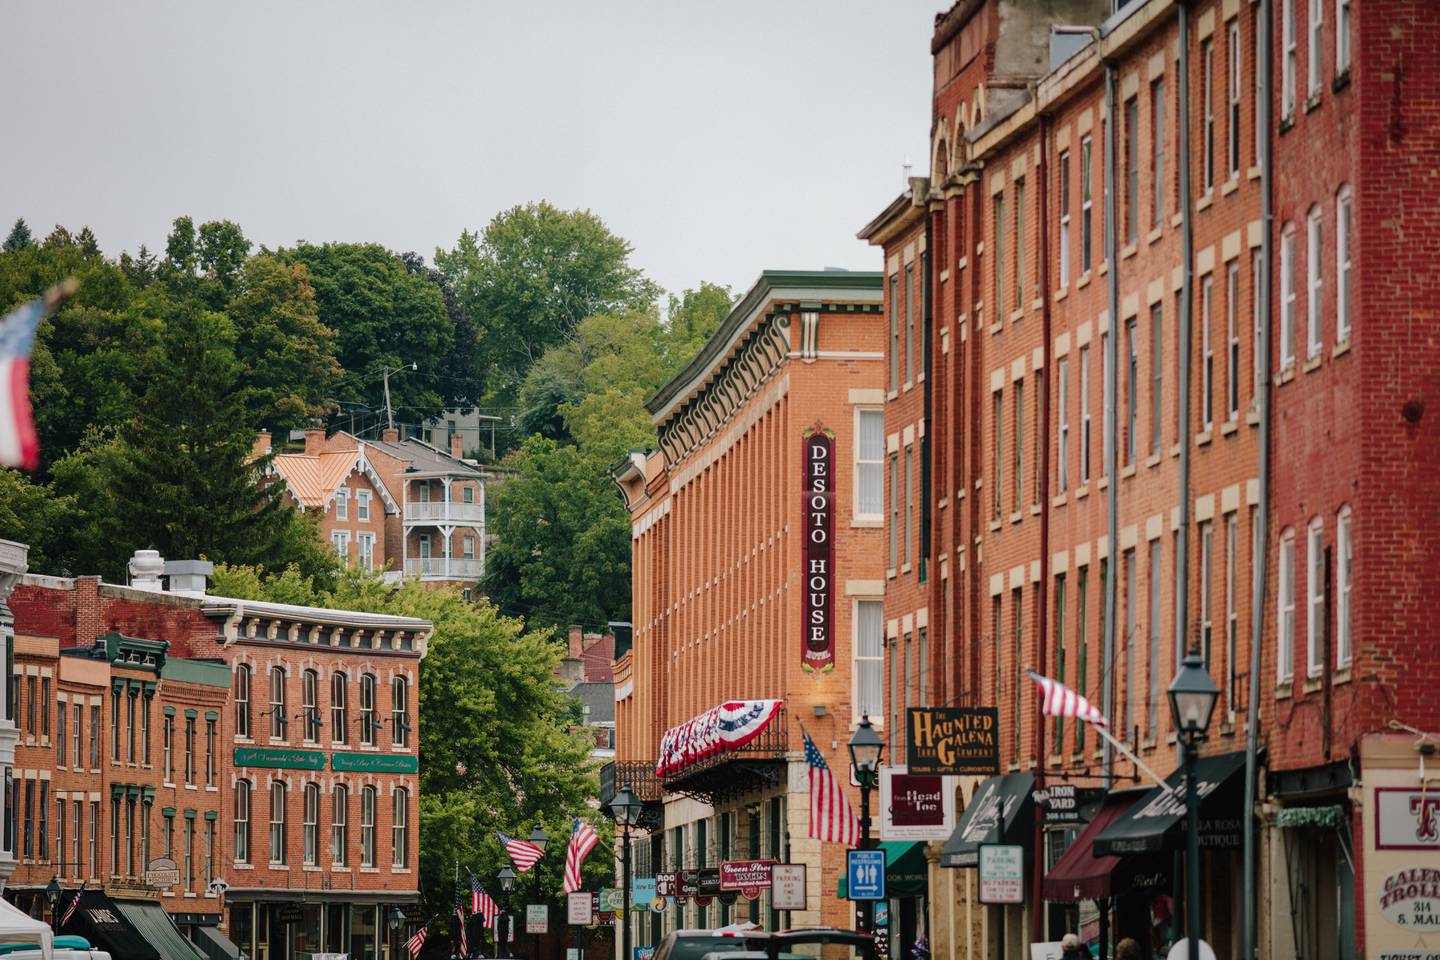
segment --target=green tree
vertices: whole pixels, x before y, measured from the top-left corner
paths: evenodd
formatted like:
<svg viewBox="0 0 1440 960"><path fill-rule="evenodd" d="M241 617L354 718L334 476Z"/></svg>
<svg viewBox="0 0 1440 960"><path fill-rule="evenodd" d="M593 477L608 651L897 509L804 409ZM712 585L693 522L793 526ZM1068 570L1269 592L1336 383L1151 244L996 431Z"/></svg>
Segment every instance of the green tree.
<svg viewBox="0 0 1440 960"><path fill-rule="evenodd" d="M663 339L667 361L673 374L685 365L699 350L728 314L735 301L729 287L703 282L698 288L685 290L678 296L671 294L668 301L668 321Z"/></svg>
<svg viewBox="0 0 1440 960"><path fill-rule="evenodd" d="M59 572L65 568L65 557L56 553L65 549L76 506L72 498L56 496L47 485L35 482L15 470L0 469L0 537L29 545L29 566L32 571Z"/></svg>
<svg viewBox="0 0 1440 960"><path fill-rule="evenodd" d="M23 217L16 220L2 247L4 252L12 252L32 246L34 241L30 230Z"/></svg>

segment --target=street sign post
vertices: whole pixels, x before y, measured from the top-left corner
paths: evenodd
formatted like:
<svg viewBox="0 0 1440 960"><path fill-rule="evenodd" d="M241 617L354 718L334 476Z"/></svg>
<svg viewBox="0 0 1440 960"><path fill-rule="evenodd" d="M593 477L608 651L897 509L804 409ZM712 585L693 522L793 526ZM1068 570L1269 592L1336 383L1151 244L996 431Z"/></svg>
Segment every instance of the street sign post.
<svg viewBox="0 0 1440 960"><path fill-rule="evenodd" d="M886 856L884 850L849 850L847 854L847 898L851 900L885 900L885 874Z"/></svg>
<svg viewBox="0 0 1440 960"><path fill-rule="evenodd" d="M526 908L526 934L542 934L547 932L548 922L548 912L546 904L528 904Z"/></svg>
<svg viewBox="0 0 1440 960"><path fill-rule="evenodd" d="M1020 845L982 844L979 848L979 901L985 904L1020 904L1024 902L1025 887L1024 848Z"/></svg>
<svg viewBox="0 0 1440 960"><path fill-rule="evenodd" d="M568 924L580 926L588 926L594 921L593 900L590 892L573 892L568 895Z"/></svg>
<svg viewBox="0 0 1440 960"><path fill-rule="evenodd" d="M771 892L773 908L777 910L808 910L806 879L806 864L774 864L771 868Z"/></svg>

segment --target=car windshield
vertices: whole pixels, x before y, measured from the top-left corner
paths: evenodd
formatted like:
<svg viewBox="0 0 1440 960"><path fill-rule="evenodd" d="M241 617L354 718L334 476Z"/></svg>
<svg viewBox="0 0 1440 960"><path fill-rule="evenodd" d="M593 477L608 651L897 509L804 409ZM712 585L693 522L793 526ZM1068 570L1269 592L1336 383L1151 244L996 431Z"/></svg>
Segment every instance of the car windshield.
<svg viewBox="0 0 1440 960"><path fill-rule="evenodd" d="M794 942L787 942L779 947L777 960L874 960L873 950L868 951L856 943L828 941L818 936L814 941Z"/></svg>
<svg viewBox="0 0 1440 960"><path fill-rule="evenodd" d="M700 936L694 937L684 936L676 939L668 960L702 960L708 953L732 953L758 948L741 936Z"/></svg>

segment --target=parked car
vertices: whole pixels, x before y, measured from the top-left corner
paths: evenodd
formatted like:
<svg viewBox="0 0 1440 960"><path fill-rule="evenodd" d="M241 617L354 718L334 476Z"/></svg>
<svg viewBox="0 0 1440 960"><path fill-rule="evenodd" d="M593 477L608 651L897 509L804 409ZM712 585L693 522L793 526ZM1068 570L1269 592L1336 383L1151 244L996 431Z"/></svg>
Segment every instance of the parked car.
<svg viewBox="0 0 1440 960"><path fill-rule="evenodd" d="M761 942L769 935L757 930L743 931L731 930L689 929L674 931L664 937L656 948L653 960L705 960L710 954L728 954L765 950Z"/></svg>

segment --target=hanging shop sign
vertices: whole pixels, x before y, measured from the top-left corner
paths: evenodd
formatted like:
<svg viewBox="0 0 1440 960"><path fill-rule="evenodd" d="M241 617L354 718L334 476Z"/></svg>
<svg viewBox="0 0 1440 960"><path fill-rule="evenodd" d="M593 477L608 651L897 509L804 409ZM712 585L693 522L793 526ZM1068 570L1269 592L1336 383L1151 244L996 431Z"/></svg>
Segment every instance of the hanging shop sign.
<svg viewBox="0 0 1440 960"><path fill-rule="evenodd" d="M979 849L979 901L985 904L1020 904L1024 902L1025 887L1024 878L1024 849L1023 845L982 844Z"/></svg>
<svg viewBox="0 0 1440 960"><path fill-rule="evenodd" d="M234 751L234 765L238 767L259 767L283 769L324 770L325 765L325 754L320 751L256 747L236 747Z"/></svg>
<svg viewBox="0 0 1440 960"><path fill-rule="evenodd" d="M1032 791L1032 798L1038 809L1043 812L1043 822L1047 825L1075 824L1083 822L1082 813L1091 805L1098 802L1105 794L1101 788L1082 788L1069 783L1053 783Z"/></svg>
<svg viewBox="0 0 1440 960"><path fill-rule="evenodd" d="M1388 874L1377 892L1380 910L1385 919L1396 926L1420 932L1440 931L1440 869L1429 867L1411 867Z"/></svg>
<svg viewBox="0 0 1440 960"><path fill-rule="evenodd" d="M955 805L953 784L947 784L945 776L909 773L905 767L892 766L881 768L880 787L880 835L883 840L943 840L949 837L955 827Z"/></svg>
<svg viewBox="0 0 1440 960"><path fill-rule="evenodd" d="M666 731L661 740L655 771L658 777L670 776L701 760L717 754L738 750L756 737L771 721L785 701L775 700L736 700L728 701Z"/></svg>
<svg viewBox="0 0 1440 960"><path fill-rule="evenodd" d="M657 872L655 879L656 881L656 892L658 896L673 897L676 893L676 874L673 872Z"/></svg>
<svg viewBox="0 0 1440 960"><path fill-rule="evenodd" d="M793 864L777 864L771 866L771 889L772 907L776 910L798 910L803 911L808 909L806 875L806 867L805 863Z"/></svg>
<svg viewBox="0 0 1440 960"><path fill-rule="evenodd" d="M387 773L418 773L418 756L413 754L345 753L334 753L331 757L331 768L336 771Z"/></svg>
<svg viewBox="0 0 1440 960"><path fill-rule="evenodd" d="M751 900L758 898L760 891L771 887L772 883L771 872L776 860L723 861L719 867L719 884L721 891L739 891Z"/></svg>
<svg viewBox="0 0 1440 960"><path fill-rule="evenodd" d="M802 433L804 490L804 524L805 538L803 579L805 583L802 628L803 642L802 669L808 672L826 672L835 669L833 625L834 545L834 432L817 424Z"/></svg>
<svg viewBox="0 0 1440 960"><path fill-rule="evenodd" d="M180 882L180 873L177 862L170 858L158 858L150 861L145 870L144 881L150 887L170 887L176 885Z"/></svg>
<svg viewBox="0 0 1440 960"><path fill-rule="evenodd" d="M997 775L999 771L999 733L998 710L992 707L913 707L908 709L906 735L908 770L915 774L974 775Z"/></svg>
<svg viewBox="0 0 1440 960"><path fill-rule="evenodd" d="M1375 795L1376 846L1380 849L1402 849L1407 850L1440 849L1440 792L1415 790L1402 788L1376 788Z"/></svg>
<svg viewBox="0 0 1440 960"><path fill-rule="evenodd" d="M697 888L698 888L697 897L714 897L722 891L720 880L720 871L718 867L704 867L695 871Z"/></svg>

